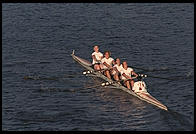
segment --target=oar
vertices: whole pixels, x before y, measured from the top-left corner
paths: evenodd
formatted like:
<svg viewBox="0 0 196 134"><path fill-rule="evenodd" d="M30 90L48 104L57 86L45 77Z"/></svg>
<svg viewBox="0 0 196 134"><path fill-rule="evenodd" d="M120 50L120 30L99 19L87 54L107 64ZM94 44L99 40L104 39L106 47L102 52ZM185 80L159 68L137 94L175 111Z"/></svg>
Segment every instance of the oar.
<svg viewBox="0 0 196 134"><path fill-rule="evenodd" d="M92 71L88 70L89 71L85 71L83 72L84 76L85 74L89 74L97 72L103 72L107 70L111 70L112 68L109 69L109 68L105 69L97 70Z"/></svg>
<svg viewBox="0 0 196 134"><path fill-rule="evenodd" d="M157 76L153 76L149 75L151 76L144 74L138 74L138 76L145 77L157 78L162 79L170 80L174 80L175 79L161 77Z"/></svg>
<svg viewBox="0 0 196 134"><path fill-rule="evenodd" d="M110 82L106 82L100 83L99 84L87 87L85 88L93 88L102 86L106 86L116 83L123 81L125 81L137 78L138 77L133 77L130 79L123 79L115 81ZM142 74L138 74L138 76L143 77L147 77L147 75Z"/></svg>
<svg viewBox="0 0 196 134"><path fill-rule="evenodd" d="M46 77L32 76L24 76L24 79L27 80L57 80L61 77Z"/></svg>
<svg viewBox="0 0 196 134"><path fill-rule="evenodd" d="M169 80L173 80L175 79L161 77L157 76L153 76L149 75L151 76L142 74L139 76L146 77L156 78Z"/></svg>
<svg viewBox="0 0 196 134"><path fill-rule="evenodd" d="M100 85L102 86L106 86L116 83L123 81L131 80L136 78L138 77L133 77L130 79L123 79L115 81L109 82L105 82ZM148 77L145 75L146 76L143 75L140 77Z"/></svg>
<svg viewBox="0 0 196 134"><path fill-rule="evenodd" d="M175 79L161 77L155 76L149 76L149 75L146 77L156 78L168 80L173 80Z"/></svg>
<svg viewBox="0 0 196 134"><path fill-rule="evenodd" d="M104 86L102 84L104 83L99 83L99 84L91 86L85 87L86 88L92 88Z"/></svg>
<svg viewBox="0 0 196 134"><path fill-rule="evenodd" d="M113 83L121 81L121 80L112 82L107 82L99 83L99 84L87 87L85 88L93 88L103 86L107 86L113 84Z"/></svg>
<svg viewBox="0 0 196 134"><path fill-rule="evenodd" d="M138 69L149 72L160 71L165 71L170 69L146 69L133 66L129 66L132 67L134 70L134 68L137 69Z"/></svg>
<svg viewBox="0 0 196 134"><path fill-rule="evenodd" d="M93 86L87 87L85 88L92 88L102 86L106 86L116 83L123 81L131 80L129 79L124 79L126 80L121 79L121 80L109 82L105 82L101 83L98 84ZM132 77L132 79L135 79L137 77ZM141 76L144 77L146 76Z"/></svg>

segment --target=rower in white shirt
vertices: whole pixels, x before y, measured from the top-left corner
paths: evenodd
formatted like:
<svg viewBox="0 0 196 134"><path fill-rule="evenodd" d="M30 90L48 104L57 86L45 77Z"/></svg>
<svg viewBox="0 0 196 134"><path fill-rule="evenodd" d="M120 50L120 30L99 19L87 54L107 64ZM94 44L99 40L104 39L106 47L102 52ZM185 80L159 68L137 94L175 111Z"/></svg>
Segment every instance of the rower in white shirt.
<svg viewBox="0 0 196 134"><path fill-rule="evenodd" d="M93 58L92 64L95 70L100 70L101 69L100 66L101 60L103 57L103 55L100 51L99 53L99 48L96 44L96 46L94 46L94 52L92 54L92 60Z"/></svg>
<svg viewBox="0 0 196 134"><path fill-rule="evenodd" d="M113 78L117 81L121 80L119 79L121 70L122 68L123 70L122 64L120 64L120 59L118 58L116 58L115 63L116 63L113 67L113 71L112 72ZM120 82L119 81L119 83L120 83Z"/></svg>
<svg viewBox="0 0 196 134"><path fill-rule="evenodd" d="M100 65L101 69L102 69L106 70L104 71L104 75L106 75L110 80L111 78L110 71L112 70L112 66L115 64L114 59L110 57L111 53L108 51L107 50L104 54L104 57L101 61L102 64Z"/></svg>
<svg viewBox="0 0 196 134"><path fill-rule="evenodd" d="M134 84L134 82L131 76L131 75L135 75L137 77L138 76L133 70L133 69L127 66L127 62L125 61L121 64L123 65L123 69L121 69L121 79L124 80L124 83L128 89L132 89L132 88Z"/></svg>

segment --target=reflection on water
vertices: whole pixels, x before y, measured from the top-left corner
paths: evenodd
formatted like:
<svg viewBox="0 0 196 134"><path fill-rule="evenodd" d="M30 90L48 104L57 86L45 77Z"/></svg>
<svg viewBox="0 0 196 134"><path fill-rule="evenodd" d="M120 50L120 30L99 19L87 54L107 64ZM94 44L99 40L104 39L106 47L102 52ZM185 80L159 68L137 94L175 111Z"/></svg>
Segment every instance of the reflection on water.
<svg viewBox="0 0 196 134"><path fill-rule="evenodd" d="M139 119L143 118L143 116L146 111L146 107L150 106L146 103L131 95L126 92L125 92L120 89L114 89L107 87L101 87L96 89L95 94L98 97L103 101L106 103L106 104L100 107L100 110L105 111L119 111L120 113L121 114L126 117L132 116ZM112 105L114 107L111 107ZM111 106L110 105L111 103Z"/></svg>

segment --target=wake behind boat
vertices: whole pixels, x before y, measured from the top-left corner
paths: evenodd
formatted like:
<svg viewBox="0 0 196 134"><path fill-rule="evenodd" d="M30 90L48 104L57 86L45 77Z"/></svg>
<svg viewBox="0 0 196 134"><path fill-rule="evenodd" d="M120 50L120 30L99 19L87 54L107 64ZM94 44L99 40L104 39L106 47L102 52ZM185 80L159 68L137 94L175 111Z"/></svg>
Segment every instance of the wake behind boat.
<svg viewBox="0 0 196 134"><path fill-rule="evenodd" d="M86 69L93 75L102 79L106 81L117 89L120 89L140 99L160 108L167 111L168 110L167 107L160 102L148 93L146 89L145 91L147 92L135 92L129 89L113 80L108 78L100 72L99 71L95 71L92 67L92 64L88 61L79 57L74 54L74 49L71 55L74 60ZM133 89L140 88L136 86L139 84L143 84L145 85L144 81L138 81L134 83L134 85Z"/></svg>

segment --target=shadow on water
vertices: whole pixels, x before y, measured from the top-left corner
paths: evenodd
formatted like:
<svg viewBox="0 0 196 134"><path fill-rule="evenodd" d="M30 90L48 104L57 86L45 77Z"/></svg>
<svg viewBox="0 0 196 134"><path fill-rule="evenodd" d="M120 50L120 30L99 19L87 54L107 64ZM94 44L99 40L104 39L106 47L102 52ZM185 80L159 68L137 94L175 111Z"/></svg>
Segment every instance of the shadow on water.
<svg viewBox="0 0 196 134"><path fill-rule="evenodd" d="M163 119L164 122L169 126L171 130L187 130L191 131L194 130L194 127L192 123L193 121L191 120L194 120L190 117L179 113L173 110L169 109L168 108L168 112L164 111L161 111L160 114L162 115Z"/></svg>
<svg viewBox="0 0 196 134"><path fill-rule="evenodd" d="M68 79L74 78L77 77L72 74L68 74L66 75L57 77L53 76L48 77L44 77L40 76L42 77L38 76L34 75L35 76L32 75L24 76L24 80L57 80L57 81L61 79L67 78Z"/></svg>
<svg viewBox="0 0 196 134"><path fill-rule="evenodd" d="M77 91L75 89L71 89L59 88L55 87L53 88L45 87L41 87L39 90L39 92L69 92L73 93Z"/></svg>
<svg viewBox="0 0 196 134"><path fill-rule="evenodd" d="M24 111L19 111L17 114L17 116L15 118L20 121L28 123L33 122L53 122L60 121L64 121L64 118L57 118L58 115L59 117L58 113L59 112L47 114L45 111L45 113L41 112L34 112L36 111L32 112ZM64 115L70 114L68 113L64 113Z"/></svg>

